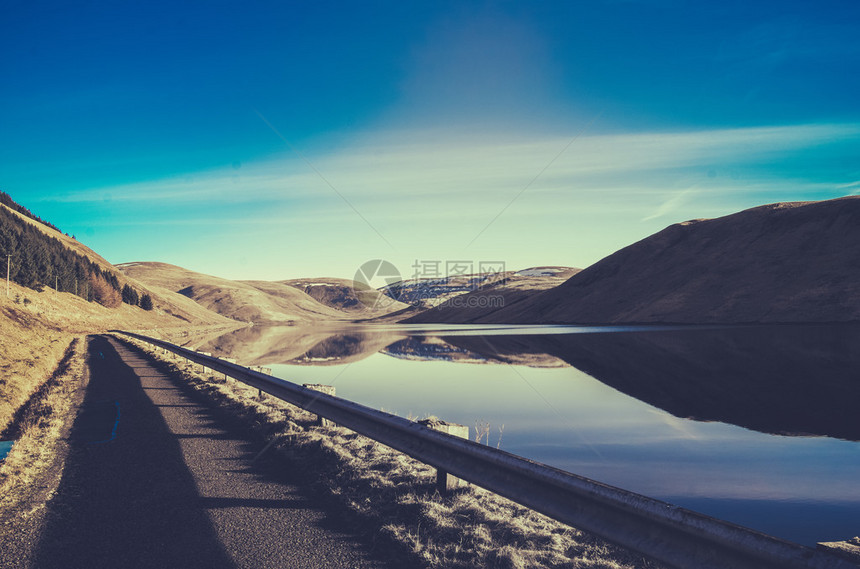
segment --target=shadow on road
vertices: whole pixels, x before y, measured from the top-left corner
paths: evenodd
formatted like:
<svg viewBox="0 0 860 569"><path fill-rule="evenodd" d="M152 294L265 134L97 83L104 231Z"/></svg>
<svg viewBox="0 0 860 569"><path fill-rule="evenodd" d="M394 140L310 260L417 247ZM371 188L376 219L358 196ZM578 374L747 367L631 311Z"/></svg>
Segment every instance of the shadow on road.
<svg viewBox="0 0 860 569"><path fill-rule="evenodd" d="M57 494L50 504L42 537L37 547L35 567L130 569L140 567L231 568L236 566L223 548L200 502L195 482L185 463L178 443L166 426L159 411L142 390L140 381L129 367L122 362L111 344L104 337L90 338L89 355L91 374L82 409L72 428L69 454ZM115 426L114 440L107 440Z"/></svg>

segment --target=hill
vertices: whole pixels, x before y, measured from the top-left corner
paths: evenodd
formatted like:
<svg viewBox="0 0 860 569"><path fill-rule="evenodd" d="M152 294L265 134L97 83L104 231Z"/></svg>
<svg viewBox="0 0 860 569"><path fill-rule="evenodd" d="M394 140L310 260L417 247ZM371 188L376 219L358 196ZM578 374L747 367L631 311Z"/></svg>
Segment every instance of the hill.
<svg viewBox="0 0 860 569"><path fill-rule="evenodd" d="M155 292L138 282L123 275L107 261L84 245L41 220L4 194L0 209L0 252L11 255L9 295L4 281L0 294L0 424L0 432L12 422L14 414L52 373L75 336L105 331L112 328L143 329L213 325L235 327L235 322L207 310L181 295L172 296ZM143 307L137 305L146 297L152 302Z"/></svg>
<svg viewBox="0 0 860 569"><path fill-rule="evenodd" d="M52 287L56 292L66 292L109 308L118 308L122 303L134 305L151 302L149 306L158 317L169 316L163 322L164 326L187 324L197 325L232 324L228 319L206 310L184 297L164 291L155 293L139 282L125 276L105 259L72 237L64 234L53 226L44 222L14 202L5 193L6 199L0 206L0 251L11 256L11 281L40 292ZM69 313L68 318L73 322L74 314Z"/></svg>
<svg viewBox="0 0 860 569"><path fill-rule="evenodd" d="M428 310L401 320L408 323L456 323L469 322L505 307L514 305L537 294L562 284L565 280L578 273L581 269L569 267L534 267L526 270L505 272L499 279L486 282L477 288L459 295L443 297L439 304Z"/></svg>
<svg viewBox="0 0 860 569"><path fill-rule="evenodd" d="M393 312L407 307L407 305L387 297L381 292L353 280L332 278L313 278L311 279L298 279L279 281L279 283L294 287L304 292L322 304L338 310L350 313L360 313L366 317L371 312ZM372 307L379 307L373 311Z"/></svg>
<svg viewBox="0 0 860 569"><path fill-rule="evenodd" d="M125 275L144 283L151 288L183 295L207 309L229 318L243 322L252 322L256 324L286 324L328 321L350 320L362 315L374 315L382 312L364 310L359 307L342 309L336 308L336 292L327 297L330 305L326 305L288 281L283 282L267 281L235 281L192 271L171 264L150 262L118 264Z"/></svg>
<svg viewBox="0 0 860 569"><path fill-rule="evenodd" d="M434 278L421 278L405 279L381 288L380 291L392 298L415 307L424 309L437 307L447 303L456 307L463 305L457 299L481 290L485 291L497 287L499 291L514 288L534 290L543 290L559 284L581 269L568 267L535 267L518 271L489 272L457 275Z"/></svg>
<svg viewBox="0 0 860 569"><path fill-rule="evenodd" d="M469 315L461 321L484 323L712 323L846 322L860 320L860 195L826 201L779 203L761 206L716 219L700 219L677 224L612 254L577 274L556 288L505 305L502 309ZM426 321L436 321L430 311L419 316Z"/></svg>

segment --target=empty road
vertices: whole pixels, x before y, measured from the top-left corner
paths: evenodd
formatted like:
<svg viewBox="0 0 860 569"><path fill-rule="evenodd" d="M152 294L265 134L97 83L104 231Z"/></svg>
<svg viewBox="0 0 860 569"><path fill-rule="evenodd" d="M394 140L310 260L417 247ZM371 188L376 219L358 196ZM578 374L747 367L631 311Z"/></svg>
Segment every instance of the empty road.
<svg viewBox="0 0 860 569"><path fill-rule="evenodd" d="M209 408L187 396L174 381L154 367L148 358L113 338L97 336L90 339L91 376L83 404L72 428L69 452L58 491L47 510L30 566L40 568L245 568L379 568L387 566L373 557L361 541L338 530L336 522L297 488L286 481L287 476L264 459L258 464L251 462L262 446L219 424Z"/></svg>

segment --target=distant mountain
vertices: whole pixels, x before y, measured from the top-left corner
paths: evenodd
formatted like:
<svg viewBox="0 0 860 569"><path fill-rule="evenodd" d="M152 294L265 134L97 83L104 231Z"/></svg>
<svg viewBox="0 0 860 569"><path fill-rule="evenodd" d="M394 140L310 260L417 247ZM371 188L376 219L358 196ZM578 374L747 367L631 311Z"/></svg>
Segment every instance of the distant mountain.
<svg viewBox="0 0 860 569"><path fill-rule="evenodd" d="M373 316L384 312L365 309L341 310L322 303L302 290L286 282L260 281L234 281L192 271L171 264L152 262L138 262L118 265L123 273L159 290L169 291L183 295L207 309L240 322L252 322L256 324L285 324L317 322L324 320L350 320L360 316ZM379 294L371 292L374 297Z"/></svg>
<svg viewBox="0 0 860 569"><path fill-rule="evenodd" d="M410 321L498 323L714 323L839 322L860 320L860 195L827 201L782 203L761 206L716 219L702 219L676 224L604 258L553 289L506 303L503 308L463 314L457 321L452 314L429 310Z"/></svg>
<svg viewBox="0 0 860 569"><path fill-rule="evenodd" d="M364 317L368 311L387 313L407 308L407 305L388 297L381 292L359 282L347 279L327 278L310 278L279 281L279 283L294 287L304 292L322 304L338 310L350 313L363 313Z"/></svg>
<svg viewBox="0 0 860 569"><path fill-rule="evenodd" d="M417 314L407 314L400 322L411 323L460 323L469 322L492 313L505 307L513 305L542 292L560 285L573 275L577 274L581 269L569 267L536 267L517 271L511 271L503 274L502 278L490 281L477 288L459 295L447 296L432 308Z"/></svg>
<svg viewBox="0 0 860 569"><path fill-rule="evenodd" d="M579 268L551 266L553 267L534 267L522 270L488 274L475 274L433 279L413 279L401 281L380 289L384 293L403 302L424 308L431 308L432 320L424 320L422 313L408 320L410 322L449 322L443 318L450 315L455 323L469 314L483 314L488 307L501 306L507 301L551 288L560 284L578 272Z"/></svg>

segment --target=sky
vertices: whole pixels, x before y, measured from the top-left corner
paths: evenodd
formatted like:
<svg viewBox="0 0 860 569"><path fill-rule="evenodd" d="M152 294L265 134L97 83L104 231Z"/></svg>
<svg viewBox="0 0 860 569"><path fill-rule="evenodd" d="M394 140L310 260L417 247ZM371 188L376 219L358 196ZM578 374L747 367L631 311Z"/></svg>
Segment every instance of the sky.
<svg viewBox="0 0 860 569"><path fill-rule="evenodd" d="M365 261L385 258L405 277L432 276L433 265L503 263L508 270L549 265L584 267L675 222L724 215L770 202L831 199L860 192L860 2L733 1L473 2L461 1L371 2L291 1L257 2L58 2L6 0L0 24L0 189L113 262L161 261L228 278L273 280L322 276L351 278Z"/></svg>

